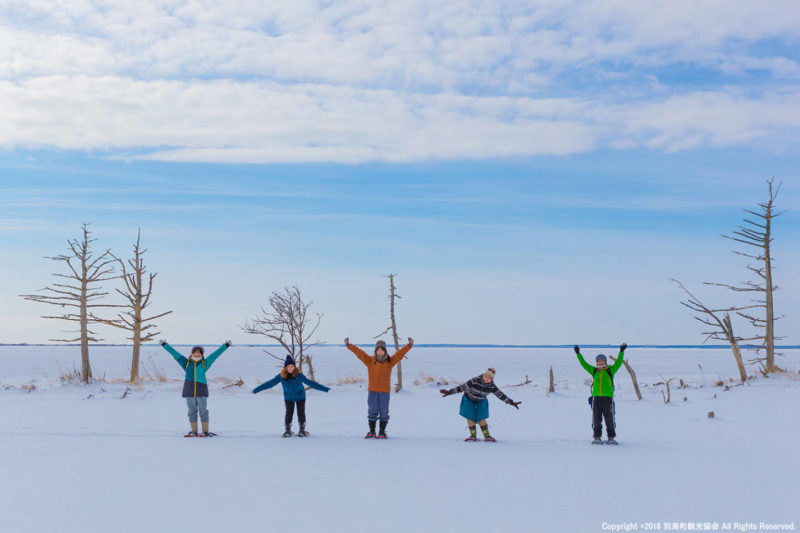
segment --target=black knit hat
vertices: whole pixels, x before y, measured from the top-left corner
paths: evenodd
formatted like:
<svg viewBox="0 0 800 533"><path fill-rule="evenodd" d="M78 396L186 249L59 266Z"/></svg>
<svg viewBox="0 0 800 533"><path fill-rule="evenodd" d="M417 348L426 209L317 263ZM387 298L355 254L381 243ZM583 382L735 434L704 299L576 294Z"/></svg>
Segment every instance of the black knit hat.
<svg viewBox="0 0 800 533"><path fill-rule="evenodd" d="M295 361L291 355L287 355L284 364L284 368L285 368L290 365L295 366L297 366L296 365Z"/></svg>
<svg viewBox="0 0 800 533"><path fill-rule="evenodd" d="M199 351L202 357L204 354L204 348L201 346L194 346L191 351L191 354L196 353L194 352Z"/></svg>

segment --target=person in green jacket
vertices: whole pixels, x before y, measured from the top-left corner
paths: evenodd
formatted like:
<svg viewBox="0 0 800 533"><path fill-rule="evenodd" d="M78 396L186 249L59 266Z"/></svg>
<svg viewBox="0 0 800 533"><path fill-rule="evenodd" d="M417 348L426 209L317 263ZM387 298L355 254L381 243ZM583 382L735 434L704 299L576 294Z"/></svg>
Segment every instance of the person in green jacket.
<svg viewBox="0 0 800 533"><path fill-rule="evenodd" d="M620 347L618 356L613 365L608 366L606 357L603 353L596 356L596 367L586 362L580 351L580 347L575 345L574 350L582 367L593 376L592 395L590 402L592 409L593 444L602 444L602 419L605 419L606 429L608 438L607 444L615 445L619 443L615 440L614 377L622 364L624 352L628 345L624 342Z"/></svg>

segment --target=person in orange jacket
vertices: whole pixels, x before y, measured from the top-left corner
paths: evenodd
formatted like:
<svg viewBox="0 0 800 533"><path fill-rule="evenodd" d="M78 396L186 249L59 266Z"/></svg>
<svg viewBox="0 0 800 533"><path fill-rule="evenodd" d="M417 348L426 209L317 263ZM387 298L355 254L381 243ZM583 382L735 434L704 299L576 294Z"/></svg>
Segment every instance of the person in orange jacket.
<svg viewBox="0 0 800 533"><path fill-rule="evenodd" d="M368 370L368 417L369 431L364 438L387 438L386 429L389 419L389 409L391 385L391 373L394 366L401 361L413 346L414 342L412 338L408 337L408 343L393 355L388 356L385 342L381 340L376 343L374 351L374 357L369 355L356 346L350 343L348 337L344 341L346 347L358 357ZM379 430L376 436L376 423L379 419L380 423Z"/></svg>

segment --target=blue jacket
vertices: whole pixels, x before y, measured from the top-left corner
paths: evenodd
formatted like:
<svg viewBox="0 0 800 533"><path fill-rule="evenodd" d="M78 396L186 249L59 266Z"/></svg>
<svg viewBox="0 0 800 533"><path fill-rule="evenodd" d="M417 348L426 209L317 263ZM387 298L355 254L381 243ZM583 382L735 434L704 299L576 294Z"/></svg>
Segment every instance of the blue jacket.
<svg viewBox="0 0 800 533"><path fill-rule="evenodd" d="M254 394L271 388L275 386L280 382L282 386L285 400L294 402L304 400L306 397L304 385L307 385L313 388L327 393L331 389L305 377L297 367L290 376L285 368L280 373L270 380L253 389Z"/></svg>
<svg viewBox="0 0 800 533"><path fill-rule="evenodd" d="M209 395L206 374L207 371L216 360L229 346L226 342L207 357L203 358L196 362L182 355L170 345L164 342L163 348L170 353L175 360L185 369L185 379L182 393L182 397L208 397Z"/></svg>

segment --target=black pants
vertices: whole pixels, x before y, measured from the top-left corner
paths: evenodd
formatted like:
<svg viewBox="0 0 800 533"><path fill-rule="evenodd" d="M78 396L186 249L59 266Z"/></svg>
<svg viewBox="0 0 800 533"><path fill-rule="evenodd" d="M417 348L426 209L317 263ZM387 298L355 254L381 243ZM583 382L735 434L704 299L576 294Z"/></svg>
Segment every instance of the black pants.
<svg viewBox="0 0 800 533"><path fill-rule="evenodd" d="M616 434L615 430L614 407L613 397L594 396L592 399L592 425L594 438L600 438L602 434L602 419L605 419L607 435L610 438L614 438Z"/></svg>
<svg viewBox="0 0 800 533"><path fill-rule="evenodd" d="M297 408L298 420L301 425L304 425L306 421L305 409L306 399L295 402L285 400L285 406L286 410L285 417L285 425L289 427L292 423L295 406L296 403Z"/></svg>

